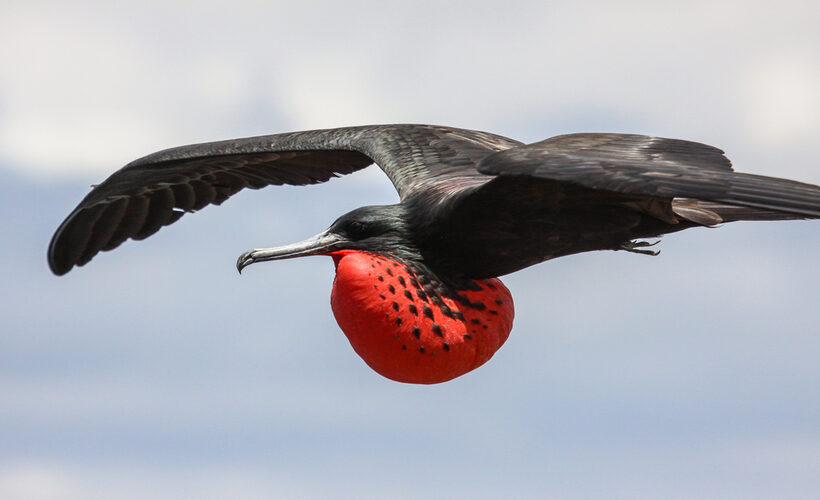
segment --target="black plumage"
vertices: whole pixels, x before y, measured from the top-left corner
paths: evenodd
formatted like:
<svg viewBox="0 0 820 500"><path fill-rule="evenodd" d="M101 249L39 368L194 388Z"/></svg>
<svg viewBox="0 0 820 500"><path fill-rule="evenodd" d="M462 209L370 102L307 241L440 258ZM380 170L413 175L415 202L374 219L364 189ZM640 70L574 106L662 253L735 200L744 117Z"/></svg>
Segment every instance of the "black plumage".
<svg viewBox="0 0 820 500"><path fill-rule="evenodd" d="M693 227L733 221L820 218L820 187L793 181L735 172L721 150L695 142L625 134L576 134L560 136L529 145L490 133L429 125L375 125L272 135L179 147L155 153L128 164L93 189L59 227L49 246L48 259L52 271L60 276L76 265L84 265L100 251L113 249L129 238L143 239L186 214L210 204L220 204L241 189L285 184L302 185L319 183L377 163L392 181L402 199L397 205L364 207L341 217L326 231L322 245L288 250L287 257L347 248L387 254L446 283L498 276L562 255L602 249L650 252L635 241ZM267 258L251 251L240 257L239 267Z"/></svg>

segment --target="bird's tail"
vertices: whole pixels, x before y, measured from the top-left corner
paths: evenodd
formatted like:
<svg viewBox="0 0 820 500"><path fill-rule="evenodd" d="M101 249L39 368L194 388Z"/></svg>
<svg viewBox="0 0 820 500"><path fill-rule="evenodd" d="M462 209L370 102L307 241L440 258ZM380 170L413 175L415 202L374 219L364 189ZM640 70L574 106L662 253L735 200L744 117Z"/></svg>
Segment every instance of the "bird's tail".
<svg viewBox="0 0 820 500"><path fill-rule="evenodd" d="M727 222L742 221L766 221L808 219L819 218L807 215L790 213L763 208L729 205L709 201L686 199L674 199L672 203L673 212L684 219L700 224L709 226Z"/></svg>
<svg viewBox="0 0 820 500"><path fill-rule="evenodd" d="M803 219L820 219L820 186L783 179L740 173L733 173L728 181L729 186L725 193L718 193L709 201L701 199L683 198L675 198L672 203L673 212L683 218L704 225L714 225L722 222Z"/></svg>

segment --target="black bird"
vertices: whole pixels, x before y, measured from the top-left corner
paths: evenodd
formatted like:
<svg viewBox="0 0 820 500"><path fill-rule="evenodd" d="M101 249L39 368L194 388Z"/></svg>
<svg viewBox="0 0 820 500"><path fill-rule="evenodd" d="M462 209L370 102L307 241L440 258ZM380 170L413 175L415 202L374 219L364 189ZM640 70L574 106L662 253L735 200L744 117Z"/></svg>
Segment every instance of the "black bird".
<svg viewBox="0 0 820 500"><path fill-rule="evenodd" d="M128 238L140 239L209 204L219 204L243 188L315 184L377 163L392 181L402 200L396 205L362 207L340 217L327 230L303 242L278 248L250 250L238 258L238 270L254 262L318 254L332 255L337 269L331 303L338 321L356 351L380 374L406 382L432 383L448 380L485 363L507 338L512 325L512 298L497 277L556 257L594 250L620 250L655 255L646 239L689 228L742 220L820 219L820 187L789 180L734 172L722 150L696 142L628 134L592 133L562 135L529 145L491 133L430 125L375 125L271 135L178 147L154 153L130 163L94 188L57 229L48 251L49 266L58 276L87 263L98 252L115 248Z"/></svg>

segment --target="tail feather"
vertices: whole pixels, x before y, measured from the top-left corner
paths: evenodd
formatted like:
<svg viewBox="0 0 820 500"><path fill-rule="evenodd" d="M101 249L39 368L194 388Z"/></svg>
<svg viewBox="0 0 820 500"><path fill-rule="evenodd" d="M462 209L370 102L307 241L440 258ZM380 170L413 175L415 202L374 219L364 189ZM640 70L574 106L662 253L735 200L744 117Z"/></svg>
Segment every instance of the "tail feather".
<svg viewBox="0 0 820 500"><path fill-rule="evenodd" d="M727 188L725 192L706 196L711 201L695 198L673 198L672 211L681 218L704 225L713 225L724 222L807 219L820 219L820 186L790 180L743 173L728 172L725 184Z"/></svg>
<svg viewBox="0 0 820 500"><path fill-rule="evenodd" d="M732 205L700 200L686 199L674 199L672 203L672 209L675 214L684 219L703 225L710 226L728 222L743 221L767 221L808 219L819 218L814 216L778 211L764 208Z"/></svg>
<svg viewBox="0 0 820 500"><path fill-rule="evenodd" d="M756 208L760 210L748 212L750 217L759 217L751 220L782 220L773 214L760 219L767 212L779 212L794 215L788 218L820 218L820 186L790 180L743 173L735 173L728 179L729 187L726 199L712 199L726 205ZM733 212L733 216L738 217L743 212Z"/></svg>

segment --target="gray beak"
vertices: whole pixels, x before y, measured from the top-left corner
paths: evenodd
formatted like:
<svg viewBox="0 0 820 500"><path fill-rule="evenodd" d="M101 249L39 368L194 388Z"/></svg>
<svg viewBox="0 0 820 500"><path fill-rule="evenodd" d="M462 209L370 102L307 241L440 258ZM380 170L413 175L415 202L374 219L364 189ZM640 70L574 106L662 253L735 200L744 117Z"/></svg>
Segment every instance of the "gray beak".
<svg viewBox="0 0 820 500"><path fill-rule="evenodd" d="M251 264L264 261L277 260L306 256L326 254L334 251L344 249L344 244L348 241L343 237L327 230L317 235L297 243L277 247L253 249L246 252L239 256L236 264L237 270L241 273L244 268Z"/></svg>

